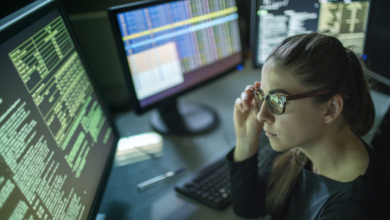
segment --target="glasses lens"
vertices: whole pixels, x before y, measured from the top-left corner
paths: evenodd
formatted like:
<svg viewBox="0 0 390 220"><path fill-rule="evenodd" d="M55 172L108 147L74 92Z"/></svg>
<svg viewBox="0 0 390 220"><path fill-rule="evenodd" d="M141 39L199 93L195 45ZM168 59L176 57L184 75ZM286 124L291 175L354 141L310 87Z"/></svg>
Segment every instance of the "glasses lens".
<svg viewBox="0 0 390 220"><path fill-rule="evenodd" d="M281 114L283 111L283 107L284 107L281 101L277 95L269 95L267 98L267 103L271 111L276 114Z"/></svg>
<svg viewBox="0 0 390 220"><path fill-rule="evenodd" d="M256 91L253 91L253 93L257 107L259 108L257 109L261 109L262 103L264 99L263 98L263 97L260 92Z"/></svg>
<svg viewBox="0 0 390 220"><path fill-rule="evenodd" d="M264 94L262 90L260 90L257 92L259 100L262 102L264 101L264 97L263 99L264 95Z"/></svg>

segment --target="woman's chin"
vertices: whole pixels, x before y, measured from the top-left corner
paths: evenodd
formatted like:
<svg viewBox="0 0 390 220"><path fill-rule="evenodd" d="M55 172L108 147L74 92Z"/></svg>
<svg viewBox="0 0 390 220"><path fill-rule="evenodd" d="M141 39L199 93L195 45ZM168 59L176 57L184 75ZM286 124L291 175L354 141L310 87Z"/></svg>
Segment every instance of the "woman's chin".
<svg viewBox="0 0 390 220"><path fill-rule="evenodd" d="M272 141L270 141L270 146L271 144L272 149L278 152L282 152L286 151L290 149L290 147L283 145L279 143L275 143Z"/></svg>

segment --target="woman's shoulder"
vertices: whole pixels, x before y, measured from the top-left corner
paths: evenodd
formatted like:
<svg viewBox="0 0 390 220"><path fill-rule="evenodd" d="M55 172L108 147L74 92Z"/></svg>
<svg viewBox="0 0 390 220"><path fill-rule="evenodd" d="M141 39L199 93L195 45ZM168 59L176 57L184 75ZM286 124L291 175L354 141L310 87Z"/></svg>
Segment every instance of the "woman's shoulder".
<svg viewBox="0 0 390 220"><path fill-rule="evenodd" d="M364 175L361 176L361 178L358 178L358 183L362 184L375 185L381 185L388 186L390 182L390 168L388 164L371 148L367 145L366 144L366 148L369 155L369 164L367 169Z"/></svg>
<svg viewBox="0 0 390 220"><path fill-rule="evenodd" d="M362 211L364 210L368 214L376 219L383 219L381 218L377 218L375 217L382 216L386 216L386 219L390 219L390 211L387 210L390 205L390 167L383 160L380 156L375 153L373 149L372 149L366 145L368 153L370 158L369 165L364 175L359 176L352 185L348 199L361 206Z"/></svg>
<svg viewBox="0 0 390 220"><path fill-rule="evenodd" d="M348 219L358 220L371 219L369 218L370 214L366 212L364 207L360 203L355 200L351 198L341 198L337 199L331 200L331 202L327 202L324 206L320 214L318 219L320 220L331 219L337 219L350 220Z"/></svg>
<svg viewBox="0 0 390 220"><path fill-rule="evenodd" d="M353 190L355 191L370 192L370 194L375 194L388 195L390 199L390 168L388 164L371 148L366 144L366 148L369 155L369 164L365 173L357 178L354 182L354 186ZM360 194L355 194L358 195Z"/></svg>

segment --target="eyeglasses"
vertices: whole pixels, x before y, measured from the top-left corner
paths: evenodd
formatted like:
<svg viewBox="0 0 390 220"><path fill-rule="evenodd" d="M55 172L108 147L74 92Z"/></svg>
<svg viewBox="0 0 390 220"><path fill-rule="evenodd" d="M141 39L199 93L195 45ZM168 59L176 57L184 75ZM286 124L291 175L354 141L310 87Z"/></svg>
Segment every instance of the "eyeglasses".
<svg viewBox="0 0 390 220"><path fill-rule="evenodd" d="M254 95L256 104L259 110L261 109L263 101L265 100L267 104L268 107L273 114L280 115L284 113L285 111L286 102L310 97L324 95L329 93L332 91L326 90L313 91L311 92L294 95L286 96L281 95L271 94L264 96L264 93L260 88L259 91L252 91L253 95Z"/></svg>

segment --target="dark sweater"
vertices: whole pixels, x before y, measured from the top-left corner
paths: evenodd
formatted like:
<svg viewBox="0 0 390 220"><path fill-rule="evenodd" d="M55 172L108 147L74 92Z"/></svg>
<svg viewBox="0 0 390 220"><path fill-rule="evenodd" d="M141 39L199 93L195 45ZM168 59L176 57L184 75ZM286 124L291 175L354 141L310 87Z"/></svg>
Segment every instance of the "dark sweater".
<svg viewBox="0 0 390 220"><path fill-rule="evenodd" d="M349 220L372 219L390 219L390 169L383 161L371 148L366 145L369 156L369 165L365 173L354 180L346 183L338 182L312 172L309 168L309 164L304 165L302 174L290 197L285 210L283 211L281 219L287 220L292 219L296 220L315 219ZM264 209L265 201L267 180L272 167L272 162L278 154L268 145L260 149L257 156L255 155L242 162L233 162L233 156L234 148L228 153L227 158L231 176L232 196L233 209L237 215L248 218L255 218L267 215Z"/></svg>

